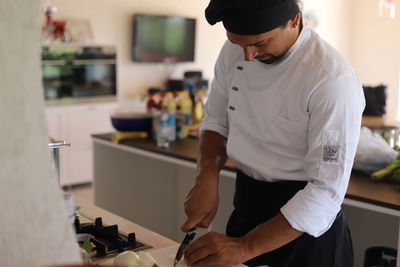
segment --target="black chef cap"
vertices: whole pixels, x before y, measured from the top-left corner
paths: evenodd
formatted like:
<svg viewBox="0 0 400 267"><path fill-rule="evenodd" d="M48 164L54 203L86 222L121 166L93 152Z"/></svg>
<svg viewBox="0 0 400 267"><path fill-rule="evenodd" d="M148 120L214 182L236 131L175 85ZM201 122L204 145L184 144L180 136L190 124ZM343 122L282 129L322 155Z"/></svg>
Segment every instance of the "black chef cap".
<svg viewBox="0 0 400 267"><path fill-rule="evenodd" d="M208 22L213 25L221 20L226 30L233 33L241 35L255 35L267 32L285 24L287 21L299 12L299 7L296 0L211 0L205 11L205 15Z"/></svg>

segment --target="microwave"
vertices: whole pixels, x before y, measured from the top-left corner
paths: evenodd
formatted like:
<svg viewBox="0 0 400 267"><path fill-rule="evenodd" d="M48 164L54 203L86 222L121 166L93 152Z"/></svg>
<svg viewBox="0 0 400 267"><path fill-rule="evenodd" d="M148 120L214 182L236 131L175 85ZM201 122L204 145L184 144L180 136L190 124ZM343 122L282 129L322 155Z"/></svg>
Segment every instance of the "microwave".
<svg viewBox="0 0 400 267"><path fill-rule="evenodd" d="M44 96L46 100L55 99L92 97L97 96L116 96L116 50L114 46L88 46L65 44L59 45L43 45L41 49L41 59L42 79L44 91Z"/></svg>

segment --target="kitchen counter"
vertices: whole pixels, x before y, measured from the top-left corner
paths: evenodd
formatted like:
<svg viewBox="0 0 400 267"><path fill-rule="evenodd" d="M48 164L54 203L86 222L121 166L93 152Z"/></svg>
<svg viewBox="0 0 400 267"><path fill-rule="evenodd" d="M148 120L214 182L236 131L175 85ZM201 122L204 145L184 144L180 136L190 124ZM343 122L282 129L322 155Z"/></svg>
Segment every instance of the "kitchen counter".
<svg viewBox="0 0 400 267"><path fill-rule="evenodd" d="M346 198L359 201L370 204L376 205L383 208L388 208L400 211L400 192L397 186L389 184L373 182L367 175L357 172L353 172L350 179L348 188ZM118 145L139 149L150 152L156 153L160 155L172 157L176 159L182 160L195 163L196 159L198 140L193 138L188 138L171 143L169 149L162 148L157 146L155 141L151 139L132 139L123 141ZM107 142L111 142L111 134L93 135L93 137L98 140L102 140ZM233 160L228 160L223 169L226 171L235 171L235 164Z"/></svg>
<svg viewBox="0 0 400 267"><path fill-rule="evenodd" d="M178 241L183 237L179 229L186 217L183 211L183 202L194 181L196 169L197 139L189 138L172 142L168 149L157 147L155 140L147 139L125 140L118 144L111 142L111 134L93 135L95 176L94 185L94 196L95 204L128 219L139 223L173 240ZM353 172L350 179L348 189L342 207L348 220L353 239L355 259L355 267L362 266L363 257L366 248L373 246L399 247L400 190L394 185L372 182L368 176L357 172ZM219 198L220 200L218 212L210 229L224 233L227 220L233 208L232 202L235 184L235 163L229 159L220 174Z"/></svg>
<svg viewBox="0 0 400 267"><path fill-rule="evenodd" d="M399 124L397 121L390 121L384 116L363 116L362 119L362 125L367 127L371 129L379 129L377 128L386 129L384 128L391 129L398 129L400 125Z"/></svg>

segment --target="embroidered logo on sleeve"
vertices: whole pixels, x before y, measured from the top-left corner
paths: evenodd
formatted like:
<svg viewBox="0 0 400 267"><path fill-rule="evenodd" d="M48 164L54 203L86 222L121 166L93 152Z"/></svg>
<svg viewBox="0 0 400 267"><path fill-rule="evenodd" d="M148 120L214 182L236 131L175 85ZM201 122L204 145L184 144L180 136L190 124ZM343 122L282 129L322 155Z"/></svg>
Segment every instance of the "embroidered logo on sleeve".
<svg viewBox="0 0 400 267"><path fill-rule="evenodd" d="M338 162L339 154L339 146L337 145L325 145L323 148L323 161L328 162Z"/></svg>

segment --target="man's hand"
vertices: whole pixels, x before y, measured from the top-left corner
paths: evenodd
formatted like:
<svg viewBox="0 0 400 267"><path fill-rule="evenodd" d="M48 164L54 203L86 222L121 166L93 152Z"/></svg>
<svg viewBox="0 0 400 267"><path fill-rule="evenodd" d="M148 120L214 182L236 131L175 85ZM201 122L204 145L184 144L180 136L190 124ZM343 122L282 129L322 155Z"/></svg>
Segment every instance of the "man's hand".
<svg viewBox="0 0 400 267"><path fill-rule="evenodd" d="M207 130L201 133L199 141L199 152L197 162L197 167L196 182L188 194L184 204L187 221L181 226L181 230L185 232L194 227L201 227L205 228L209 226L216 214L219 200L218 195L219 172L224 165L227 159L226 150L226 138L217 132Z"/></svg>
<svg viewBox="0 0 400 267"><path fill-rule="evenodd" d="M239 238L229 237L219 233L211 232L199 238L188 247L185 253L185 258L189 265L196 267L218 264L219 265L237 265L262 254L276 249L290 242L299 237L303 233L291 227L282 213L278 214L266 222L258 226L244 236Z"/></svg>
<svg viewBox="0 0 400 267"><path fill-rule="evenodd" d="M185 258L189 266L198 267L218 264L226 266L231 265L238 265L250 259L250 257L247 252L246 244L242 238L235 238L214 232L209 232L192 243L185 251Z"/></svg>
<svg viewBox="0 0 400 267"><path fill-rule="evenodd" d="M205 179L200 182L196 182L195 184L189 192L185 201L184 205L187 218L186 222L181 226L181 230L185 232L194 227L200 227L207 228L210 224L214 217L217 211L219 199L218 194L218 186L216 178L209 180Z"/></svg>

